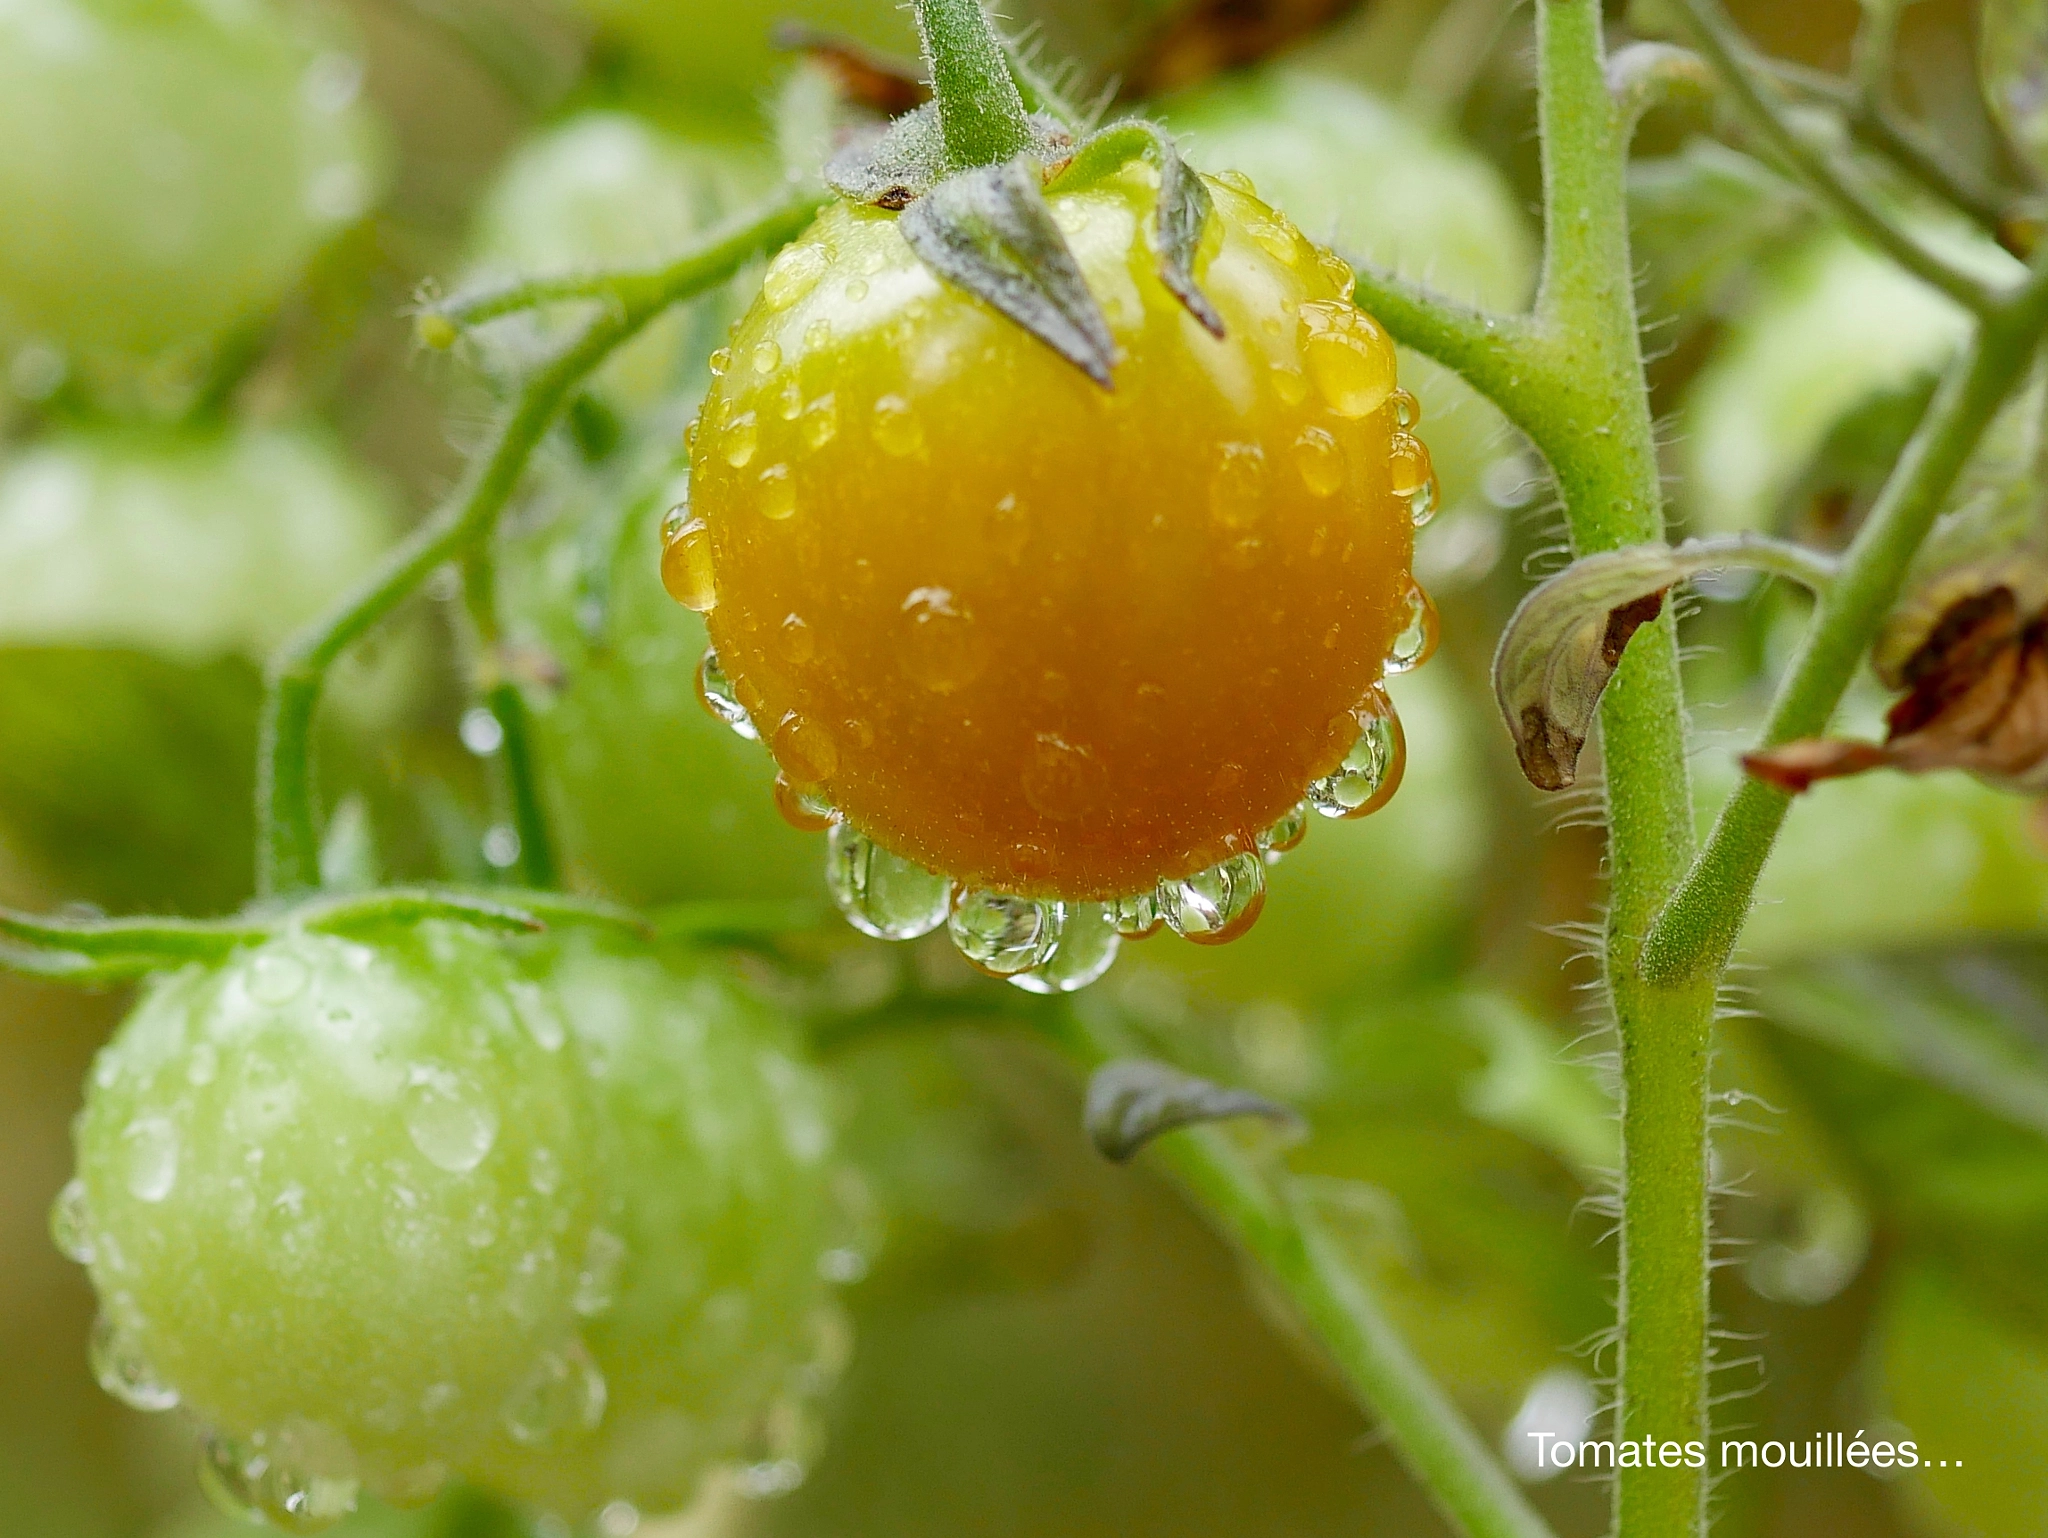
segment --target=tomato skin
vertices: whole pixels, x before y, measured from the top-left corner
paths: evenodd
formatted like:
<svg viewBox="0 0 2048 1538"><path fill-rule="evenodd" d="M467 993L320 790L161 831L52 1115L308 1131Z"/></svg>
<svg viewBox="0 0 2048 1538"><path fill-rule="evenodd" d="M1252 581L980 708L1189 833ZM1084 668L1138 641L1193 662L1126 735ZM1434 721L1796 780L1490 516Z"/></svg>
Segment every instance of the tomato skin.
<svg viewBox="0 0 2048 1538"><path fill-rule="evenodd" d="M1052 188L1051 202L1124 354L1113 393L1101 389L1027 333L929 272L884 213L838 205L778 259L710 395L693 455L692 506L710 544L712 641L780 767L796 785L823 789L849 821L890 850L965 883L1013 893L1099 901L1145 890L1245 851L1345 755L1357 730L1347 713L1368 694L1412 609L1410 508L1392 493L1388 462L1396 428L1392 342L1348 303L1348 273L1236 182L1211 183L1217 209L1196 272L1227 321L1228 340L1210 338L1159 281L1145 230L1155 193L1142 165L1083 189Z"/></svg>
<svg viewBox="0 0 2048 1538"><path fill-rule="evenodd" d="M0 204L9 210L7 239L0 241L0 332L53 345L63 353L107 353L141 359L181 345L201 344L275 304L322 241L372 206L383 176L376 131L356 101L361 71L346 54L308 39L270 6L211 7L189 0L134 7L115 0L24 0L0 14Z"/></svg>
<svg viewBox="0 0 2048 1538"><path fill-rule="evenodd" d="M157 981L95 1064L76 1138L86 1254L108 1321L151 1383L173 1393L220 1437L241 1447L312 1425L325 1445L345 1438L354 1476L372 1493L405 1493L429 1470L481 1442L546 1353L574 1335L572 1300L597 1200L591 1128L565 1023L498 937L434 922L374 942L288 932L215 968L191 967Z"/></svg>

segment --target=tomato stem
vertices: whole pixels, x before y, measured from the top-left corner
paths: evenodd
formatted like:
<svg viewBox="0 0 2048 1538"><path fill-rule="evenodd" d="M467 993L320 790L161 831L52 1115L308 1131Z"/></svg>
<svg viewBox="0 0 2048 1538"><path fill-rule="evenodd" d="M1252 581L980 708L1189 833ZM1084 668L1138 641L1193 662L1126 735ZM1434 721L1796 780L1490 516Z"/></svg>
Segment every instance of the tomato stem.
<svg viewBox="0 0 2048 1538"><path fill-rule="evenodd" d="M1032 142L1025 105L1002 43L979 0L916 0L914 9L939 115L947 156L956 171L1006 162L1030 149Z"/></svg>

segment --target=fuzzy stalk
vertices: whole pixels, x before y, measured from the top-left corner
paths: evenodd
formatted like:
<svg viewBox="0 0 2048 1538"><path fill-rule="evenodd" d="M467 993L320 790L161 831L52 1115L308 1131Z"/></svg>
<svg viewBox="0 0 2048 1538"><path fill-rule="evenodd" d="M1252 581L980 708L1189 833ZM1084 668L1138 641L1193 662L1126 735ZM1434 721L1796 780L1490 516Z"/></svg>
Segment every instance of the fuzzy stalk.
<svg viewBox="0 0 2048 1538"><path fill-rule="evenodd" d="M1002 43L979 0L916 0L914 10L948 158L956 171L1007 162L1025 151L1032 145L1025 105Z"/></svg>

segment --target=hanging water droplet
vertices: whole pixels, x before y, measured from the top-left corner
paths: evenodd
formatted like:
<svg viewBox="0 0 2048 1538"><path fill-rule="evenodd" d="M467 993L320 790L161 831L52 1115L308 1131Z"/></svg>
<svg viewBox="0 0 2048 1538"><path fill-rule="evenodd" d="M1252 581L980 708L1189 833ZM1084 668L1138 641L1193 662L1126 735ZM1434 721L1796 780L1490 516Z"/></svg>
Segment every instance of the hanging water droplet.
<svg viewBox="0 0 2048 1538"><path fill-rule="evenodd" d="M1265 456L1263 450L1256 444L1234 443L1223 445L1210 487L1211 514L1218 526L1226 531L1240 532L1258 524L1265 507L1267 492Z"/></svg>
<svg viewBox="0 0 2048 1538"><path fill-rule="evenodd" d="M693 517L688 502L684 502L671 509L662 522L660 574L663 586L673 600L697 613L710 613L716 606L717 598L710 531L704 519Z"/></svg>
<svg viewBox="0 0 2048 1538"><path fill-rule="evenodd" d="M1308 803L1304 802L1298 804L1270 828L1258 836L1257 844L1269 865L1278 863L1282 856L1299 847L1307 834L1309 811Z"/></svg>
<svg viewBox="0 0 2048 1538"><path fill-rule="evenodd" d="M1375 322L1348 304L1311 303L1302 306L1301 315L1310 332L1303 349L1308 372L1334 414L1352 420L1368 417L1386 402L1396 383L1396 359L1391 341Z"/></svg>
<svg viewBox="0 0 2048 1538"><path fill-rule="evenodd" d="M1257 196L1255 184L1247 174L1239 170L1231 169L1216 173L1212 180L1233 191L1248 197Z"/></svg>
<svg viewBox="0 0 2048 1538"><path fill-rule="evenodd" d="M574 1311L583 1317L595 1317L608 1311L616 1300L619 1278L627 1256L626 1242L603 1227L596 1227L590 1233L572 1300Z"/></svg>
<svg viewBox="0 0 2048 1538"><path fill-rule="evenodd" d="M74 1177L62 1188L53 1202L49 1216L50 1233L59 1252L77 1264L90 1265L96 1257L96 1245L87 1189L82 1179Z"/></svg>
<svg viewBox="0 0 2048 1538"><path fill-rule="evenodd" d="M748 713L739 701L733 683L725 671L715 649L707 648L699 662L696 676L698 699L708 712L727 726L737 735L749 741L759 741L759 734Z"/></svg>
<svg viewBox="0 0 2048 1538"><path fill-rule="evenodd" d="M887 851L843 821L835 823L828 832L827 883L837 906L854 928L874 938L908 941L930 933L946 922L950 904L951 882Z"/></svg>
<svg viewBox="0 0 2048 1538"><path fill-rule="evenodd" d="M1420 440L1405 432L1397 432L1391 440L1388 463L1390 488L1396 496L1405 498L1414 496L1434 474L1428 448Z"/></svg>
<svg viewBox="0 0 2048 1538"><path fill-rule="evenodd" d="M838 405L835 394L828 392L809 404L802 415L800 430L804 442L808 448L814 451L824 448L836 437L838 426Z"/></svg>
<svg viewBox="0 0 2048 1538"><path fill-rule="evenodd" d="M762 297L770 308L777 311L788 309L806 297L822 278L830 262L823 248L807 242L785 246L769 267L763 279Z"/></svg>
<svg viewBox="0 0 2048 1538"><path fill-rule="evenodd" d="M1192 877L1161 882L1158 891L1160 907L1168 927L1181 937L1202 944L1223 944L1240 937L1255 924L1265 901L1264 863L1257 852L1236 855Z"/></svg>
<svg viewBox="0 0 2048 1538"><path fill-rule="evenodd" d="M1065 920L1065 906L1057 901L977 890L960 893L948 918L949 933L957 949L975 967L994 976L1008 978L1044 965L1053 957Z"/></svg>
<svg viewBox="0 0 2048 1538"><path fill-rule="evenodd" d="M294 1534L314 1534L334 1525L354 1512L361 1487L354 1454L345 1437L319 1423L294 1419L274 1434L257 1433L246 1444L218 1433L208 1438L201 1451L199 1482L218 1507L238 1520L261 1522Z"/></svg>
<svg viewBox="0 0 2048 1538"><path fill-rule="evenodd" d="M1319 273L1339 296L1348 300L1353 296L1356 288L1356 275L1352 266L1335 252L1326 248L1318 250L1317 261Z"/></svg>
<svg viewBox="0 0 2048 1538"><path fill-rule="evenodd" d="M162 1202L175 1186L178 1171L179 1147L176 1132L169 1121L161 1117L142 1117L129 1124L122 1134L124 1149L124 1184L132 1196L141 1201L152 1204Z"/></svg>
<svg viewBox="0 0 2048 1538"><path fill-rule="evenodd" d="M765 469L759 477L760 499L760 511L765 518L778 522L788 520L797 510L797 490L788 464L776 464Z"/></svg>
<svg viewBox="0 0 2048 1538"><path fill-rule="evenodd" d="M1068 904L1058 942L1051 957L1031 971L1009 977L1009 981L1023 990L1037 994L1070 993L1086 987L1101 978L1113 965L1122 941L1110 908L1099 903Z"/></svg>
<svg viewBox="0 0 2048 1538"><path fill-rule="evenodd" d="M1397 429L1404 432L1411 431L1422 420L1422 408L1416 397L1404 388L1397 388L1390 394L1388 403L1392 411Z"/></svg>
<svg viewBox="0 0 2048 1538"><path fill-rule="evenodd" d="M1303 482L1311 494L1319 498L1329 498L1342 489L1348 476L1344 452L1334 435L1319 427L1309 427L1302 433L1294 448L1295 461Z"/></svg>
<svg viewBox="0 0 2048 1538"><path fill-rule="evenodd" d="M774 804L784 820L799 831L813 833L828 830L838 818L830 799L813 789L801 789L793 785L786 774L778 773L773 786Z"/></svg>
<svg viewBox="0 0 2048 1538"><path fill-rule="evenodd" d="M702 428L702 417L694 415L684 429L683 440L686 451L693 454L698 444Z"/></svg>
<svg viewBox="0 0 2048 1538"><path fill-rule="evenodd" d="M93 1374L104 1391L130 1408L147 1413L161 1413L175 1408L181 1399L177 1391L160 1379L136 1334L118 1324L104 1312L95 1318L89 1338L88 1355Z"/></svg>
<svg viewBox="0 0 2048 1538"><path fill-rule="evenodd" d="M1409 499L1410 516L1413 527L1420 529L1432 522L1439 509L1441 501L1441 487L1438 479L1433 473Z"/></svg>
<svg viewBox="0 0 2048 1538"><path fill-rule="evenodd" d="M1435 605L1423 588L1411 576L1406 601L1407 611L1402 630L1397 634L1385 662L1385 671L1392 676L1411 672L1425 664L1435 652L1439 640L1440 624Z"/></svg>
<svg viewBox="0 0 2048 1538"><path fill-rule="evenodd" d="M775 730L771 747L776 761L794 784L807 787L822 785L830 781L838 770L838 745L823 726L793 711L785 714Z"/></svg>
<svg viewBox="0 0 2048 1538"><path fill-rule="evenodd" d="M1351 819L1366 816L1384 806L1398 788L1405 763L1405 743L1397 713L1383 690L1375 687L1346 718L1340 718L1342 731L1357 734L1338 769L1309 786L1308 801L1320 815L1334 819Z"/></svg>
<svg viewBox="0 0 2048 1538"><path fill-rule="evenodd" d="M714 379L724 376L729 369L732 357L730 347L720 347L711 354L708 360L708 368Z"/></svg>
<svg viewBox="0 0 2048 1538"><path fill-rule="evenodd" d="M924 447L924 434L922 425L910 403L900 395L885 395L876 402L873 414L873 430L875 441L885 454L901 458L919 453Z"/></svg>
<svg viewBox="0 0 2048 1538"><path fill-rule="evenodd" d="M409 1137L420 1154L438 1168L452 1174L466 1174L481 1164L493 1147L500 1127L497 1111L477 1089L452 1070L422 1064L413 1069L406 1099L405 1119Z"/></svg>
<svg viewBox="0 0 2048 1538"><path fill-rule="evenodd" d="M741 470L753 461L759 445L759 430L756 415L751 412L742 412L731 417L726 424L723 440L723 456L729 466Z"/></svg>
<svg viewBox="0 0 2048 1538"><path fill-rule="evenodd" d="M1106 907L1110 920L1120 936L1125 939L1142 940L1156 935L1165 925L1156 890L1112 900Z"/></svg>
<svg viewBox="0 0 2048 1538"><path fill-rule="evenodd" d="M989 664L988 644L967 608L945 587L926 587L913 590L900 605L906 630L899 663L916 683L936 693L948 694L976 682Z"/></svg>
<svg viewBox="0 0 2048 1538"><path fill-rule="evenodd" d="M581 1340L573 1338L564 1347L544 1352L533 1374L505 1405L500 1419L514 1440L530 1448L563 1444L594 1431L603 1420L608 1390L602 1373Z"/></svg>

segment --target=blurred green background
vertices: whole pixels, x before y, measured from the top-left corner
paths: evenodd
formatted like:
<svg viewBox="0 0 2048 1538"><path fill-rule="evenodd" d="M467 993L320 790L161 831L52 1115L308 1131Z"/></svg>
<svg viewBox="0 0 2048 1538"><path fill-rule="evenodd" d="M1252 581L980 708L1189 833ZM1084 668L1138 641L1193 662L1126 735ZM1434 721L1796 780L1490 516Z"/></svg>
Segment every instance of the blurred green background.
<svg viewBox="0 0 2048 1538"><path fill-rule="evenodd" d="M660 256L769 187L809 89L768 35L785 15L907 55L908 15L889 0L349 0L329 6L10 0L0 30L0 902L213 913L246 899L259 659L450 487L497 400L563 325L547 313L487 326L447 356L419 351L405 311L422 286ZM1601 1211L1615 1130L1581 933L1601 893L1596 793L1542 801L1519 780L1485 684L1494 637L1531 575L1560 564L1558 520L1541 471L1485 404L1423 359L1406 359L1447 495L1417 561L1445 616L1440 659L1395 687L1413 750L1404 792L1368 824L1319 827L1277 873L1260 927L1233 947L1132 946L1096 997L1166 1056L1302 1105L1316 1131L1292 1154L1428 1359L1490 1438L1581 1430L1601 1402L1612 1256ZM1798 806L1735 977L1717 1067L1722 1431L1781 1437L1902 1427L1963 1467L1885 1479L1847 1470L1738 1476L1720 1487L1721 1531L1735 1535L2048 1534L2048 825L2033 807L1953 775L1828 785ZM1055 1063L993 1029L943 941L889 952L834 934L779 984L814 1016L868 1019L827 1055L887 1231L880 1262L850 1293L859 1339L823 1458L795 1494L755 1503L715 1493L689 1519L640 1523L648 1538L1425 1534L1443 1529L1310 1348L1158 1179L1098 1162L1080 1137L1077 1090ZM690 684L702 627L661 595L650 557L706 357L757 275L664 321L605 368L543 451L506 541L507 669L528 693L575 882L634 901L818 894L822 845L774 816L766 757L708 721ZM1494 0L1265 7L1327 24L1247 47L1206 8L1153 0L1019 0L1007 10L1092 91L1147 88L1200 167L1244 169L1310 233L1471 299L1513 308L1533 285L1535 166L1527 10ZM1852 530L1963 322L1907 279L1832 234L1768 164L1703 138L1709 119L1669 112L1648 124L1636 186L1637 250L1677 513L1694 532L1770 527L1837 544ZM195 1494L189 1431L117 1406L86 1370L89 1288L45 1237L85 1066L126 1002L0 980L0 1531L49 1538L209 1538L227 1530ZM341 873L489 880L496 825L487 736L461 730L469 699L461 607L435 588L348 663L323 718L321 769ZM1797 597L1719 586L1689 621L1703 817L1804 616ZM1908 11L1898 93L1968 161L2001 156L1975 93L1973 6L1927 0ZM1759 45L1811 65L1845 65L1854 3L1735 5ZM480 1510L454 1497L418 1517L365 1512L345 1534L482 1534ZM1604 1531L1605 1491L1568 1475L1534 1487L1567 1538Z"/></svg>

